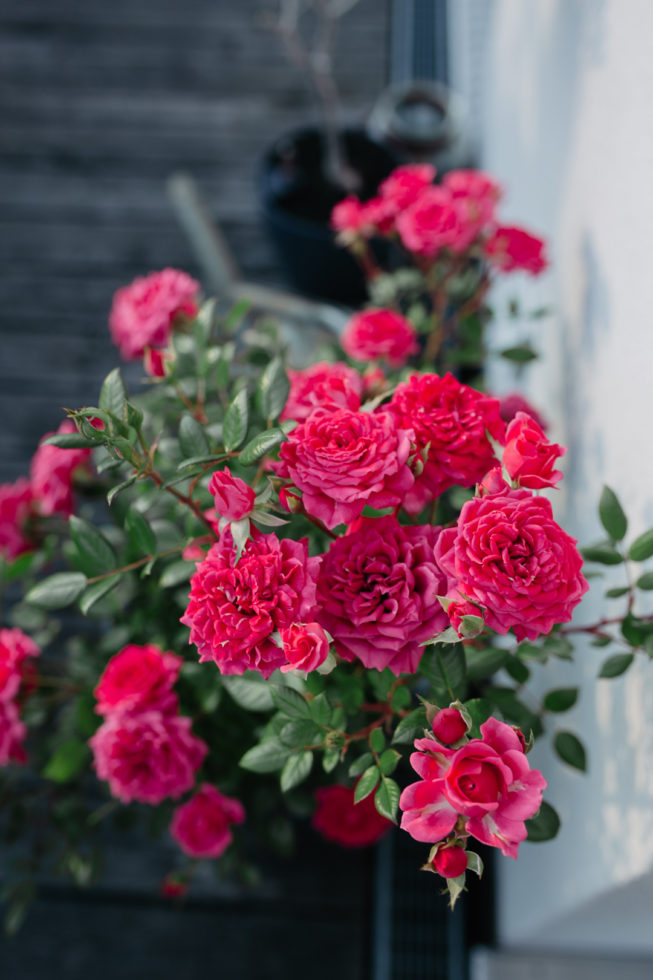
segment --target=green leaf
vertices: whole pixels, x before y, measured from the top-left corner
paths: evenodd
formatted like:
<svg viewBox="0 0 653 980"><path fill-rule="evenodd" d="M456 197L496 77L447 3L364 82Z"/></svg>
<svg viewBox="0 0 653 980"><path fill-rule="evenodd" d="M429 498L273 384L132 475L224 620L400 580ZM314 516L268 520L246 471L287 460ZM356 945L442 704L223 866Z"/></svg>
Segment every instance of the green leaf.
<svg viewBox="0 0 653 980"><path fill-rule="evenodd" d="M531 842L544 842L555 838L558 833L560 826L560 819L554 808L544 800L537 814L532 818L525 822L527 833L527 840Z"/></svg>
<svg viewBox="0 0 653 980"><path fill-rule="evenodd" d="M282 792L287 792L294 787L302 782L308 777L313 765L313 754L310 750L304 752L293 754L286 762L282 770L280 778L280 784Z"/></svg>
<svg viewBox="0 0 653 980"><path fill-rule="evenodd" d="M580 549L584 559L588 561L608 565L616 565L623 562L623 556L608 542L604 542Z"/></svg>
<svg viewBox="0 0 653 980"><path fill-rule="evenodd" d="M437 645L424 654L420 663L418 670L432 685L439 701L444 703L464 696L466 684L466 667L464 650L461 643L451 645Z"/></svg>
<svg viewBox="0 0 653 980"><path fill-rule="evenodd" d="M106 497L108 505L110 506L117 495L130 486L138 479L138 474L133 474L125 480L111 488L108 492Z"/></svg>
<svg viewBox="0 0 653 980"><path fill-rule="evenodd" d="M239 676L232 675L223 677L223 683L232 699L243 708L256 712L264 712L272 710L274 706L272 695L271 685L258 673L252 672Z"/></svg>
<svg viewBox="0 0 653 980"><path fill-rule="evenodd" d="M180 449L185 457L201 457L210 454L210 443L204 428L195 418L190 415L184 415L181 420L178 434Z"/></svg>
<svg viewBox="0 0 653 980"><path fill-rule="evenodd" d="M393 779L383 776L381 780L381 784L376 792L374 800L377 811L384 817L389 820L396 823L397 812L400 794L400 789L397 783Z"/></svg>
<svg viewBox="0 0 653 980"><path fill-rule="evenodd" d="M241 299L236 301L227 314L224 321L224 328L227 333L233 332L246 315L251 307L251 302L246 299Z"/></svg>
<svg viewBox="0 0 653 980"><path fill-rule="evenodd" d="M642 575L637 579L636 586L641 589L648 591L653 590L653 572L647 572Z"/></svg>
<svg viewBox="0 0 653 980"><path fill-rule="evenodd" d="M464 705L472 720L472 728L469 734L473 737L480 738L480 725L487 721L492 713L492 706L488 700L481 698L467 700Z"/></svg>
<svg viewBox="0 0 653 980"><path fill-rule="evenodd" d="M630 588L627 586L623 587L619 587L607 589L605 593L606 598L618 598L622 597L626 595L630 592Z"/></svg>
<svg viewBox="0 0 653 980"><path fill-rule="evenodd" d="M310 701L309 706L310 716L317 725L324 726L328 725L331 714L332 708L325 693L321 693Z"/></svg>
<svg viewBox="0 0 653 980"><path fill-rule="evenodd" d="M277 418L284 408L290 389L288 378L281 358L275 357L267 366L260 377L256 392L257 405L263 417L269 420Z"/></svg>
<svg viewBox="0 0 653 980"><path fill-rule="evenodd" d="M380 779L380 774L376 765L371 765L362 774L356 785L354 795L354 802L357 803L364 799L374 791Z"/></svg>
<svg viewBox="0 0 653 980"><path fill-rule="evenodd" d="M274 703L277 709L292 718L296 718L311 719L310 706L306 699L293 689L289 687L272 686L271 691Z"/></svg>
<svg viewBox="0 0 653 980"><path fill-rule="evenodd" d="M599 514L601 522L603 526L613 541L621 541L624 537L627 531L627 519L616 495L608 486L604 486L601 495L599 502Z"/></svg>
<svg viewBox="0 0 653 980"><path fill-rule="evenodd" d="M572 767L584 772L587 767L587 761L585 748L576 735L568 731L560 731L555 735L554 742L554 748L559 757L566 763Z"/></svg>
<svg viewBox="0 0 653 980"><path fill-rule="evenodd" d="M630 558L635 561L643 561L653 556L653 529L649 529L637 538L631 545L628 553Z"/></svg>
<svg viewBox="0 0 653 980"><path fill-rule="evenodd" d="M65 449L90 448L96 447L99 441L88 438L79 433L56 433L42 440L42 445L50 445Z"/></svg>
<svg viewBox="0 0 653 980"><path fill-rule="evenodd" d="M113 575L92 584L86 588L80 599L79 606L82 613L87 615L95 604L110 592L119 583L121 575Z"/></svg>
<svg viewBox="0 0 653 980"><path fill-rule="evenodd" d="M489 687L486 692L487 699L498 707L506 719L520 728L526 735L531 729L536 736L542 731L542 723L539 717L517 698L515 691L509 687Z"/></svg>
<svg viewBox="0 0 653 980"><path fill-rule="evenodd" d="M420 737L423 733L425 725L425 715L423 707L414 710L408 715L401 719L396 728L392 740L393 744L409 744L413 742L416 737Z"/></svg>
<svg viewBox="0 0 653 980"><path fill-rule="evenodd" d="M541 663L546 663L548 656L548 652L544 648L529 641L522 641L518 646L516 652L517 656L521 659L533 661Z"/></svg>
<svg viewBox="0 0 653 980"><path fill-rule="evenodd" d="M157 549L156 537L151 527L146 519L139 510L132 506L127 513L125 520L125 529L128 535L130 542L133 546L137 554L142 555L154 554Z"/></svg>
<svg viewBox="0 0 653 980"><path fill-rule="evenodd" d="M509 655L504 665L505 669L513 679L520 685L525 684L529 679L531 673L529 669L523 661L517 657Z"/></svg>
<svg viewBox="0 0 653 980"><path fill-rule="evenodd" d="M590 641L591 646L600 648L609 645L613 642L613 637L601 635L597 636Z"/></svg>
<svg viewBox="0 0 653 980"><path fill-rule="evenodd" d="M514 363L522 364L527 363L537 358L537 354L529 344L525 344L506 348L500 351L501 356Z"/></svg>
<svg viewBox="0 0 653 980"><path fill-rule="evenodd" d="M319 727L312 721L307 719L294 719L286 724L281 731L280 738L282 742L292 748L298 748L320 743L323 739L323 733Z"/></svg>
<svg viewBox="0 0 653 980"><path fill-rule="evenodd" d="M385 736L380 728L374 728L369 735L369 742L371 749L375 752L379 753L384 750L386 743Z"/></svg>
<svg viewBox="0 0 653 980"><path fill-rule="evenodd" d="M223 444L225 449L230 452L238 448L242 443L247 433L248 421L248 399L246 389L241 389L229 405L225 413L223 424Z"/></svg>
<svg viewBox="0 0 653 980"><path fill-rule="evenodd" d="M89 756L89 750L86 743L77 739L69 739L58 746L53 755L43 769L43 776L53 782L64 783L74 779L84 767Z"/></svg>
<svg viewBox="0 0 653 980"><path fill-rule="evenodd" d="M553 712L563 712L572 708L576 703L578 699L579 689L576 687L562 688L553 690L547 693L543 700L543 705L545 710Z"/></svg>
<svg viewBox="0 0 653 980"><path fill-rule="evenodd" d="M271 428L260 433L249 442L247 444L240 453L239 458L240 465L249 465L257 461L272 449L284 441L286 437L281 428Z"/></svg>
<svg viewBox="0 0 653 980"><path fill-rule="evenodd" d="M88 521L73 515L69 520L69 528L71 536L84 569L91 576L108 571L116 567L117 563L116 554L111 544L99 530Z"/></svg>
<svg viewBox="0 0 653 980"><path fill-rule="evenodd" d="M620 653L612 656L606 659L602 665L598 676L601 678L613 678L621 675L630 667L634 660L634 653Z"/></svg>
<svg viewBox="0 0 653 980"><path fill-rule="evenodd" d="M623 619L621 625L621 631L623 636L631 645L636 647L642 645L647 637L653 633L653 623L645 620L641 620L628 613Z"/></svg>
<svg viewBox="0 0 653 980"><path fill-rule="evenodd" d="M391 700L391 706L394 712L398 712L407 708L411 705L412 701L411 693L407 687L403 686L399 686L394 690Z"/></svg>
<svg viewBox="0 0 653 980"><path fill-rule="evenodd" d="M453 910L458 899L465 890L465 884L466 876L465 873L455 878L447 878L446 883L449 894L449 906L450 910Z"/></svg>
<svg viewBox="0 0 653 980"><path fill-rule="evenodd" d="M484 865L480 855L472 851L467 851L467 869L477 874L478 877L481 878L484 870Z"/></svg>
<svg viewBox="0 0 653 980"><path fill-rule="evenodd" d="M464 648L467 676L470 681L478 681L493 676L506 662L508 658L508 651L497 647L487 646L479 650L469 647Z"/></svg>
<svg viewBox="0 0 653 980"><path fill-rule="evenodd" d="M281 742L278 738L272 737L255 746L246 752L239 762L240 766L246 770L258 773L265 773L274 772L282 769L290 755L291 750Z"/></svg>
<svg viewBox="0 0 653 980"><path fill-rule="evenodd" d="M401 753L392 748L388 748L379 756L379 766L380 770L383 775L390 775L395 769L401 757Z"/></svg>
<svg viewBox="0 0 653 980"><path fill-rule="evenodd" d="M119 368L114 368L107 376L102 384L99 401L99 407L104 410L114 415L119 419L123 419L125 406L128 395L127 390L121 375Z"/></svg>
<svg viewBox="0 0 653 980"><path fill-rule="evenodd" d="M323 770L327 773L332 772L336 767L340 759L340 749L335 748L325 750L322 761Z"/></svg>
<svg viewBox="0 0 653 980"><path fill-rule="evenodd" d="M371 752L365 752L353 761L350 766L348 772L351 778L358 776L371 766L374 766L374 758Z"/></svg>
<svg viewBox="0 0 653 980"><path fill-rule="evenodd" d="M25 597L25 601L45 609L58 609L72 604L79 596L87 585L87 578L84 574L77 572L63 572L52 575L41 581L29 591Z"/></svg>
<svg viewBox="0 0 653 980"><path fill-rule="evenodd" d="M165 568L159 579L159 583L161 587L166 588L173 587L183 582L188 582L195 569L195 563L179 560L172 563Z"/></svg>
<svg viewBox="0 0 653 980"><path fill-rule="evenodd" d="M572 660L573 649L573 645L570 640L558 633L552 633L543 641L543 649L547 655L551 655L559 659L568 660Z"/></svg>

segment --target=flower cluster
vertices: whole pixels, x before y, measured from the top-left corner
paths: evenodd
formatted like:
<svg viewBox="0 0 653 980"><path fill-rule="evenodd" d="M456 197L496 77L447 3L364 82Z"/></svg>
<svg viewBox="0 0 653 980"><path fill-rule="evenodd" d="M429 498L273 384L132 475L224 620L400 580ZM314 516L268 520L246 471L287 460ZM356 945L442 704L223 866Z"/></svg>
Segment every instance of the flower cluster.
<svg viewBox="0 0 653 980"><path fill-rule="evenodd" d="M30 691L31 660L40 655L41 651L31 638L17 628L11 629L0 629L0 766L6 766L12 762L26 762L26 756L23 746L27 731L25 725L20 717L20 698Z"/></svg>

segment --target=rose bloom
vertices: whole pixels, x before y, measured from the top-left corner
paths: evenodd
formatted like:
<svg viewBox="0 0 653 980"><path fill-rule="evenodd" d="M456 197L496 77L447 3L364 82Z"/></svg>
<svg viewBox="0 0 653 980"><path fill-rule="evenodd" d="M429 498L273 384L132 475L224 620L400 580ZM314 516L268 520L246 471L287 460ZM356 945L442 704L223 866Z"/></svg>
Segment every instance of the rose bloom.
<svg viewBox="0 0 653 980"><path fill-rule="evenodd" d="M143 356L146 347L161 348L167 346L175 318L179 316L194 318L198 309L197 297L200 291L199 283L182 271L168 268L135 279L131 284L118 290L114 295L109 321L110 333L124 360L135 360Z"/></svg>
<svg viewBox="0 0 653 980"><path fill-rule="evenodd" d="M281 672L287 673L293 669L307 673L315 670L325 662L330 652L329 640L321 626L315 622L299 624L294 624L287 629L281 631L284 653L288 662L280 667Z"/></svg>
<svg viewBox="0 0 653 980"><path fill-rule="evenodd" d="M380 196L392 205L393 209L396 214L413 204L420 196L424 190L432 184L436 174L436 168L429 164L408 164L396 168L381 184L379 188Z"/></svg>
<svg viewBox="0 0 653 980"><path fill-rule="evenodd" d="M450 582L435 556L440 529L429 526L403 526L392 516L377 518L361 518L353 524L346 535L333 541L322 562L317 586L318 612L316 618L333 637L337 653L350 662L356 657L367 667L382 670L387 667L395 674L415 672L423 651L422 644L448 627L449 620L436 596L446 594Z"/></svg>
<svg viewBox="0 0 653 980"><path fill-rule="evenodd" d="M434 870L444 878L455 878L460 876L466 871L467 865L467 853L463 847L457 845L440 847L434 857L432 863Z"/></svg>
<svg viewBox="0 0 653 980"><path fill-rule="evenodd" d="M22 743L26 737L27 731L26 727L20 719L18 708L12 700L0 700L0 766L6 766L13 762L23 764L26 760L26 755Z"/></svg>
<svg viewBox="0 0 653 980"><path fill-rule="evenodd" d="M248 516L254 508L256 495L253 489L244 481L240 478L233 476L226 465L222 470L218 470L213 473L208 485L208 492L214 496L216 513L230 521L238 521Z"/></svg>
<svg viewBox="0 0 653 980"><path fill-rule="evenodd" d="M233 841L231 825L243 823L246 813L241 803L236 799L223 795L211 784L203 783L189 801L175 809L170 828L171 834L184 853L191 857L204 858L218 858Z"/></svg>
<svg viewBox="0 0 653 980"><path fill-rule="evenodd" d="M432 729L433 733L438 740L446 745L450 745L462 739L467 733L467 725L460 711L455 708L443 708L437 712L432 722Z"/></svg>
<svg viewBox="0 0 653 980"><path fill-rule="evenodd" d="M374 233L374 226L369 219L369 213L365 204L358 197L351 195L336 204L331 213L331 227L338 233L338 237L343 244L347 244L359 237L368 238Z"/></svg>
<svg viewBox="0 0 653 980"><path fill-rule="evenodd" d="M44 444L42 440L32 459L30 467L30 480L33 496L40 513L45 516L59 515L67 517L73 513L74 507L73 486L75 471L89 464L91 454L90 449L64 449ZM77 429L72 420L65 419L56 430L58 434L76 433Z"/></svg>
<svg viewBox="0 0 653 980"><path fill-rule="evenodd" d="M316 408L335 409L345 408L354 411L359 409L363 392L364 380L356 370L341 362L332 363L319 362L303 370L288 369L287 373L290 383L289 395L280 417L281 421L291 419L300 422L305 421Z"/></svg>
<svg viewBox="0 0 653 980"><path fill-rule="evenodd" d="M11 699L18 693L27 667L26 660L39 656L41 652L35 642L18 628L0 629L0 701L6 701Z"/></svg>
<svg viewBox="0 0 653 980"><path fill-rule="evenodd" d="M503 453L503 464L511 479L519 481L520 486L535 490L555 486L562 478L562 472L554 469L556 459L566 454L566 448L549 442L539 425L526 413L518 412L515 418L508 426L506 433L506 442Z"/></svg>
<svg viewBox="0 0 653 980"><path fill-rule="evenodd" d="M545 433L549 427L543 417L527 400L520 392L514 392L506 395L499 396L501 417L507 423L511 422L518 412L522 412L530 416L540 427Z"/></svg>
<svg viewBox="0 0 653 980"><path fill-rule="evenodd" d="M280 449L280 475L288 477L302 493L303 504L307 513L320 520L329 528L350 522L360 515L366 505L380 509L402 504L405 494L413 487L414 477L407 463L411 447L411 434L395 424L394 418L385 413L353 412L346 410L327 412L318 409L304 423L293 430Z"/></svg>
<svg viewBox="0 0 653 980"><path fill-rule="evenodd" d="M312 827L328 840L346 847L361 847L377 843L394 824L379 814L374 803L374 793L368 796L358 803L354 803L354 789L337 784L317 789L315 793L317 804L312 820Z"/></svg>
<svg viewBox="0 0 653 980"><path fill-rule="evenodd" d="M158 710L162 712L176 712L178 704L173 688L183 662L181 658L170 652L164 652L154 644L142 646L129 644L110 659L94 691L98 703L96 709L99 714L109 715L117 711L131 711Z"/></svg>
<svg viewBox="0 0 653 980"><path fill-rule="evenodd" d="M457 582L457 589L461 595L483 607L486 626L500 634L506 634L512 627L518 640L533 639L550 631L554 625L570 621L574 608L589 587L581 572L582 560L574 540L554 521L550 501L541 497L535 497L527 490L500 490L467 502L461 510L457 527L443 531L438 542L438 557L441 564Z"/></svg>
<svg viewBox="0 0 653 980"><path fill-rule="evenodd" d="M520 740L513 728L491 717L481 725L481 739L473 739L457 750L446 748L431 738L417 739L414 744L417 751L411 755L411 764L422 780L407 786L401 794L399 806L403 813L400 826L416 840L429 843L441 840L451 832L460 816L466 819L465 832L484 843L499 848L504 855L516 858L519 844L528 836L524 821L533 817L540 807L546 782L539 770L531 770Z"/></svg>
<svg viewBox="0 0 653 980"><path fill-rule="evenodd" d="M124 803L135 801L155 805L168 797L177 798L191 788L208 750L206 743L192 734L190 718L152 710L132 713L117 712L110 715L89 741L94 755L95 768L99 779L108 781L111 794Z"/></svg>
<svg viewBox="0 0 653 980"><path fill-rule="evenodd" d="M241 674L248 670L257 670L267 679L275 669L287 662L283 650L273 639L274 634L308 618L315 602L315 580L320 559L308 557L307 540L278 539L274 533L264 534L254 529L237 563L230 530L226 529L199 565L191 580L189 604L181 621L190 627L190 642L197 646L201 662L213 660L224 674Z"/></svg>
<svg viewBox="0 0 653 980"><path fill-rule="evenodd" d="M503 272L524 271L536 276L546 269L548 262L544 253L545 241L518 227L508 226L499 226L484 244L484 253L491 263Z"/></svg>
<svg viewBox="0 0 653 980"><path fill-rule="evenodd" d="M30 538L26 528L32 512L33 495L30 483L27 479L21 478L13 483L0 484L0 556L8 561L12 561L20 555L34 548L34 543Z"/></svg>
<svg viewBox="0 0 653 980"><path fill-rule="evenodd" d="M443 177L442 186L450 193L457 208L464 231L455 248L460 251L469 246L486 227L493 221L495 206L501 195L501 188L490 176L478 170L464 169L450 171Z"/></svg>
<svg viewBox="0 0 653 980"><path fill-rule="evenodd" d="M345 326L341 339L342 347L349 356L358 361L375 360L385 360L390 367L397 368L403 365L409 357L420 352L415 329L412 323L400 314L384 309L367 309L352 316Z"/></svg>
<svg viewBox="0 0 653 980"><path fill-rule="evenodd" d="M485 430L499 442L503 442L505 427L500 415L498 400L485 395L459 382L449 373L441 377L435 374L412 375L409 380L398 385L388 408L395 416L399 427L414 430L418 452L428 448L428 456L422 473L417 477L414 491L407 496L403 506L410 513L418 513L424 505L454 485L469 487L478 482L496 462L493 449Z"/></svg>
<svg viewBox="0 0 653 980"><path fill-rule="evenodd" d="M417 254L432 258L445 248L455 249L465 230L460 218L459 211L449 193L441 187L430 187L423 191L413 204L399 214L396 220L396 227L402 242L406 249Z"/></svg>
<svg viewBox="0 0 653 980"><path fill-rule="evenodd" d="M166 376L166 365L172 361L172 355L159 349L148 346L144 349L144 369L149 376L155 378L162 378Z"/></svg>

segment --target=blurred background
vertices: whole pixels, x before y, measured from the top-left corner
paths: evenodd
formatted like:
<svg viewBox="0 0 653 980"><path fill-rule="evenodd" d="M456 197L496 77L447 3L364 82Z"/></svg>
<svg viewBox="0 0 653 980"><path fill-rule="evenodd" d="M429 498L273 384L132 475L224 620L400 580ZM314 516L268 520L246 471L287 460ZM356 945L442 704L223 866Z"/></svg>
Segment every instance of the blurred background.
<svg viewBox="0 0 653 980"><path fill-rule="evenodd" d="M315 98L279 34L277 0L4 0L0 25L0 418L0 482L24 474L41 434L58 426L61 406L95 402L100 381L117 360L106 326L113 291L136 276L167 266L183 268L212 288L226 272L259 286L289 290L288 267L266 236L270 199L263 163L285 133L316 122ZM502 217L520 221L549 238L553 272L534 283L510 284L500 302L521 295L530 308L551 304L556 315L520 328L544 357L525 377L497 370L489 377L498 391L521 386L551 420L553 438L569 446L559 517L584 544L601 536L593 508L603 481L619 492L636 534L653 523L648 241L652 215L653 132L651 125L653 7L648 0L345 0L332 53L343 122L373 129L397 160L430 159L440 166L474 164L492 172L507 188ZM545 770L564 828L555 843L524 846L519 862L498 861L496 903L489 884L452 918L407 840L383 845L374 853L346 853L301 837L294 862L264 864L262 889L240 892L208 878L182 911L156 896L169 856L146 841L114 841L103 887L80 894L46 882L36 909L16 940L0 939L0 976L13 980L87 977L201 976L212 966L228 977L400 980L585 977L636 980L653 974L653 685L650 665L638 664L622 679L596 683L597 652L588 647L545 683L586 683L570 724L584 732L591 756L588 776L563 770L543 745L533 763ZM598 596L582 605L584 623L605 614ZM442 103L435 82L450 87L458 98ZM497 319L495 343L511 325ZM183 172L192 183L169 182ZM318 323L323 306L308 315Z"/></svg>

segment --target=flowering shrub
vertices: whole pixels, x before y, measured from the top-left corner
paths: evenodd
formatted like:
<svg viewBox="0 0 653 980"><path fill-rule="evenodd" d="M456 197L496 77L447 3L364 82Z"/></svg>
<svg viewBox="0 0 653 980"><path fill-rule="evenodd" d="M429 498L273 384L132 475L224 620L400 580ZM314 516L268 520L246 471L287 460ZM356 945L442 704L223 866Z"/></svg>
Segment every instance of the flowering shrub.
<svg viewBox="0 0 653 980"><path fill-rule="evenodd" d="M8 833L32 799L43 797L49 823L35 842L37 855L58 854L58 866L85 883L96 871L86 844L119 805L145 817L153 812L179 845L179 865L163 882L165 895L186 894L196 858L228 859L233 836L254 834L256 825L278 826L287 810L314 806L313 826L330 840L350 847L373 843L395 823L431 848L425 866L446 881L452 903L465 886L466 871L482 871L474 839L514 857L527 836L544 841L558 830L555 809L541 798L546 778L528 765L527 750L579 696L575 688L552 688L540 700L523 694L531 663L572 656L572 635L586 630L602 645L622 644L602 666L602 676L617 676L651 643L652 622L636 612L639 589L651 588L651 574L626 576L624 613L584 627L567 625L587 588L580 552L539 490L560 483L556 462L565 449L549 441L531 406L513 395L509 406L464 381L482 359L487 292L494 275L519 268L534 274L544 269L542 241L497 224L498 184L486 174L470 171L452 172L436 187L432 167L400 167L371 202L344 201L334 211L333 224L369 273L375 305L352 319L329 360L286 371L275 336L257 327L253 311L200 302L198 284L175 269L153 274L118 291L111 314L111 331L124 359L144 358L145 392L132 397L117 368L106 377L97 404L76 409L37 449L28 478L0 487L1 585L9 591L9 626L0 630L0 766L15 769L0 789ZM616 565L653 556L653 530L623 548L628 522L614 493L606 487L599 505L607 540L585 551L587 559ZM404 253L412 268L382 274L367 247L376 234ZM584 769L586 752L578 736L565 729L554 732L554 747L565 764ZM59 610L73 606L95 626L85 633L77 616L59 637ZM518 344L503 354L524 362L526 347ZM16 871L17 895L26 884Z"/></svg>

